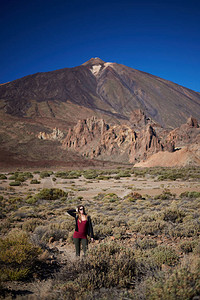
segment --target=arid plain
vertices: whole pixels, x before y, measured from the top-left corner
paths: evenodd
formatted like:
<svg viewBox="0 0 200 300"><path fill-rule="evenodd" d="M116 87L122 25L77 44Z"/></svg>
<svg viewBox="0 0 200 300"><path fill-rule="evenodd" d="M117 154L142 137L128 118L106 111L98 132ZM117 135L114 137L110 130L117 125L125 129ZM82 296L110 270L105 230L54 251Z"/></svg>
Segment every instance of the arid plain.
<svg viewBox="0 0 200 300"><path fill-rule="evenodd" d="M113 299L119 298L128 299L188 299L199 295L199 257L200 177L200 167L170 168L130 168L119 167L115 169L50 170L2 172L0 185L1 215L0 262L2 266L0 274L0 286L2 298L11 299ZM65 212L70 208L74 208L80 204L85 205L87 212L91 216L94 228L95 240L93 244L89 241L89 251L85 258L81 253L81 260L76 260L72 237L74 230L74 220Z"/></svg>

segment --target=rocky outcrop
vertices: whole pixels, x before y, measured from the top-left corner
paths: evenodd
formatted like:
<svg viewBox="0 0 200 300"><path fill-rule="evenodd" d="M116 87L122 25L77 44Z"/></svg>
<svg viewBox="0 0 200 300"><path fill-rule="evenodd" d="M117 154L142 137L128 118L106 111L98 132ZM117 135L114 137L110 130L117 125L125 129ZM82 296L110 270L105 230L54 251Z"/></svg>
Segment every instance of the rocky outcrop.
<svg viewBox="0 0 200 300"><path fill-rule="evenodd" d="M194 128L199 128L199 125L197 119L196 119L192 117L190 117L187 121L187 123L186 123L189 127Z"/></svg>
<svg viewBox="0 0 200 300"><path fill-rule="evenodd" d="M143 126L138 130L126 125L113 125L113 126L106 124L103 119L98 119L94 117L90 119L80 120L74 128L69 129L67 136L63 141L63 147L76 151L89 158L96 158L106 160L111 160L123 162L128 162L134 163L142 159L146 159L153 154L159 151L167 150L172 151L174 150L173 144L170 142L162 144L160 139L157 135L155 129L149 124L145 115L139 112L139 122L142 122ZM138 124L138 120L136 117L134 124Z"/></svg>
<svg viewBox="0 0 200 300"><path fill-rule="evenodd" d="M176 146L176 148L181 148L189 144L196 143L200 143L200 130L199 125L197 119L191 117L187 120L186 124L183 124L179 127L171 131L168 135L166 139L168 143L169 142L174 143Z"/></svg>
<svg viewBox="0 0 200 300"><path fill-rule="evenodd" d="M52 133L41 132L37 135L38 138L44 140L62 140L64 136L64 133L57 128L54 128Z"/></svg>
<svg viewBox="0 0 200 300"><path fill-rule="evenodd" d="M134 167L159 167L157 166L164 167L183 167L192 165L193 166L199 166L200 164L200 149L199 145L195 144L191 144L184 147L178 151L172 152L171 153L167 151L161 152L156 153L151 156L145 161L139 161L141 162L135 164Z"/></svg>

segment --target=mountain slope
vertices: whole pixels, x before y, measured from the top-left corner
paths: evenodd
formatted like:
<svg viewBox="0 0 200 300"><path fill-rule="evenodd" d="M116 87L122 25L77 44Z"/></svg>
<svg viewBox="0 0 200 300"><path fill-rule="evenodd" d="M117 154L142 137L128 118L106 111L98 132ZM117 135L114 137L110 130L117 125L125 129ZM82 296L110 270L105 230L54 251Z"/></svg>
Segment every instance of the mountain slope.
<svg viewBox="0 0 200 300"><path fill-rule="evenodd" d="M168 133L170 129L175 129L185 122L191 115L199 121L200 111L200 94L171 82L143 72L115 63L105 62L98 58L93 58L80 66L58 70L50 72L38 73L21 78L17 80L0 85L0 165L62 165L78 161L87 164L93 164L88 158L84 158L78 153L62 147L61 142L57 140L51 141L41 139L37 137L45 138L52 135L52 131L55 127L61 131L65 138L68 134L68 130L77 124L78 120L90 118L104 119L106 123L116 127L117 133L129 132L133 130L136 123L142 125L148 125L148 119L156 125L156 131L158 135L162 125ZM145 157L145 150L140 151L136 153L127 146L118 149L118 140L114 146L116 153L116 159L119 155L122 162L136 162ZM111 160L107 152L101 149L101 155L97 159ZM146 137L147 130L140 134L140 143L144 150L146 145L142 140L142 136ZM160 143L155 138L156 151L159 151ZM148 152L148 156L155 151L151 148ZM132 154L131 160L127 152L127 148ZM126 131L126 125L131 129ZM176 135L176 129L171 135ZM98 157L93 154L94 159ZM143 129L139 127L139 131Z"/></svg>
<svg viewBox="0 0 200 300"><path fill-rule="evenodd" d="M93 115L98 114L105 118L105 116L113 117L121 122L124 120L129 121L132 111L136 109L141 109L148 116L165 127L177 127L186 121L188 117L192 116L199 119L200 113L200 94L171 82L143 72L115 63L106 63L98 58L94 58L80 66L72 68L67 68L50 72L33 74L0 86L0 108L9 114L21 117L47 117L64 120L75 123L78 119L74 120L73 116L65 118L65 113L71 104L77 106L77 110L81 108L91 110Z"/></svg>

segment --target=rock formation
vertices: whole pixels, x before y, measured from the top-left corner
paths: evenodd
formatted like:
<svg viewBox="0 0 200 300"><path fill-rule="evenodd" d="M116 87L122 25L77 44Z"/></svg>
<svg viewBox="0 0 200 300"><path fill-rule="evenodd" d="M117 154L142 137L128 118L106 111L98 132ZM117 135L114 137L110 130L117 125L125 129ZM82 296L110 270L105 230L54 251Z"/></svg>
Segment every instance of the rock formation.
<svg viewBox="0 0 200 300"><path fill-rule="evenodd" d="M134 163L147 158L156 152L165 150L172 151L174 150L173 143L169 142L162 144L160 139L157 135L155 130L149 122L144 114L137 110L134 115L137 116L134 121L132 128L126 125L107 125L103 119L98 119L94 117L90 119L80 120L74 128L70 128L66 137L63 141L63 147L66 149L70 149L76 151L89 158L96 158L104 160L108 160Z"/></svg>
<svg viewBox="0 0 200 300"><path fill-rule="evenodd" d="M176 148L181 148L189 144L196 143L200 143L200 130L199 125L197 119L191 117L187 120L186 124L183 124L179 127L171 131L168 135L166 139L169 142L174 142L174 143L176 146Z"/></svg>
<svg viewBox="0 0 200 300"><path fill-rule="evenodd" d="M54 128L52 133L49 133L49 134L45 132L38 132L40 133L36 136L40 139L45 140L62 140L64 136L64 133L57 128Z"/></svg>

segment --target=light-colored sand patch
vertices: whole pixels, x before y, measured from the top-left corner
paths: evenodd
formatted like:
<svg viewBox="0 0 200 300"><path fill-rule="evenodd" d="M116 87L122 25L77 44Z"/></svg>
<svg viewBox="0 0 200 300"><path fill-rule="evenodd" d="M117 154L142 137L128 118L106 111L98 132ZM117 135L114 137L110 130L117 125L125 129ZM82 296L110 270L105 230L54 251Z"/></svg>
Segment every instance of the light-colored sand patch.
<svg viewBox="0 0 200 300"><path fill-rule="evenodd" d="M190 163L198 165L200 165L200 160L199 151L195 150L196 151L192 151L193 148L198 147L196 144L194 147L188 148L190 147L185 147L182 149L174 152L162 151L154 154L145 161L142 161L134 165L136 166L133 167L157 167L155 166L166 167L185 166L190 165Z"/></svg>

